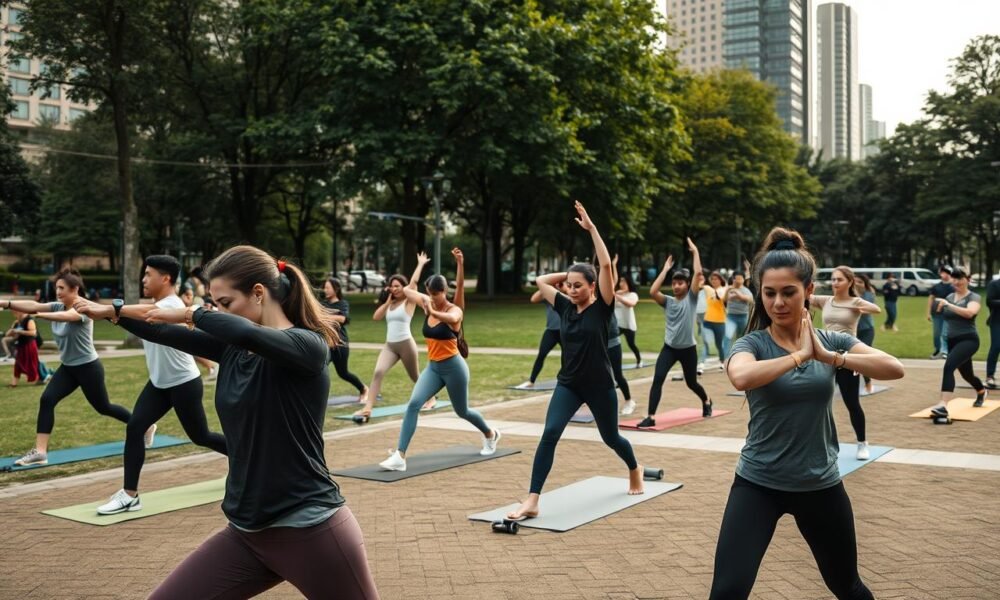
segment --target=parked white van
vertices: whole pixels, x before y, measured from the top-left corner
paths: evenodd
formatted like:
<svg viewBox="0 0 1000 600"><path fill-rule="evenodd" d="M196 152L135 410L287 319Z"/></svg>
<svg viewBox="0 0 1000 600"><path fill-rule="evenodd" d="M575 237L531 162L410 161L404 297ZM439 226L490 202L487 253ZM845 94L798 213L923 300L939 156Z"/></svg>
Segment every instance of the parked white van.
<svg viewBox="0 0 1000 600"><path fill-rule="evenodd" d="M925 295L929 294L930 288L940 281L938 275L930 270L922 268L896 267L866 268L851 268L855 274L864 274L868 276L876 290L881 293L882 286L886 283L889 273L893 273L904 294L910 296ZM817 271L816 280L817 293L832 293L830 282L834 268L822 268Z"/></svg>

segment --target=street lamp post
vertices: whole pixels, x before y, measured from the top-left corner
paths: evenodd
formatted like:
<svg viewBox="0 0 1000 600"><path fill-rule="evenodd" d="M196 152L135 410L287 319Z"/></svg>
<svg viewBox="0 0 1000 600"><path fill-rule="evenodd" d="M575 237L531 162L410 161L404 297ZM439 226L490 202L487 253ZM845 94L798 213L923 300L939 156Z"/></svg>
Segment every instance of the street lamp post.
<svg viewBox="0 0 1000 600"><path fill-rule="evenodd" d="M844 227L844 230L839 233L838 238L838 264L842 264L844 262L843 247L843 239L846 234L846 227ZM850 224L850 222L846 220L835 220L833 223L838 226L846 226Z"/></svg>
<svg viewBox="0 0 1000 600"><path fill-rule="evenodd" d="M426 191L430 194L433 201L434 209L434 217L433 222L435 233L434 266L436 275L441 273L441 244L442 228L440 204L441 200L440 196L437 192L436 184L441 186L442 195L450 190L450 180L446 179L442 172L438 171L431 176L421 178Z"/></svg>

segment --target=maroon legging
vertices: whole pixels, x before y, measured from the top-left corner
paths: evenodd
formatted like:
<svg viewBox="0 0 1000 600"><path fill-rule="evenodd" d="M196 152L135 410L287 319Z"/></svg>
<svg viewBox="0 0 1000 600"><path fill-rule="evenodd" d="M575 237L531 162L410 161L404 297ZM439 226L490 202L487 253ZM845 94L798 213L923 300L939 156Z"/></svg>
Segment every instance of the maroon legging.
<svg viewBox="0 0 1000 600"><path fill-rule="evenodd" d="M220 600L248 598L259 594L287 580L308 599L331 598L350 600L377 600L379 596L369 570L362 532L349 508L343 505L330 519L316 526L305 528L276 527L253 533L242 532L231 525L209 538L183 561L157 588L150 596L150 600L189 598Z"/></svg>

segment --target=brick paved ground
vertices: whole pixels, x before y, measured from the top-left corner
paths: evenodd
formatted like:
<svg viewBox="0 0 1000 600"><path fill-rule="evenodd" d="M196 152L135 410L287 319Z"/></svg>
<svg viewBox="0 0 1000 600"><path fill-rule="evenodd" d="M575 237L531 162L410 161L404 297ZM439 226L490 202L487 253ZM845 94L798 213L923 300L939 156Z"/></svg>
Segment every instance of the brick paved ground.
<svg viewBox="0 0 1000 600"><path fill-rule="evenodd" d="M667 468L668 480L684 482L683 489L563 534L527 530L516 536L492 535L487 524L467 521L466 514L519 500L527 484L536 438L508 435L503 445L523 449L520 455L388 484L340 478L344 492L365 533L370 562L383 599L447 599L706 598L710 584L715 543L737 454L637 446L642 462ZM875 463L844 479L855 508L862 575L878 598L997 598L1000 585L1000 472ZM3 499L3 534L0 538L0 598L142 598L209 534L225 524L217 504L107 527L95 527L43 516L38 510L100 499L114 491L118 483L113 480ZM936 427L905 415L933 403L939 370L911 368L905 382L866 401L871 442L900 447L1000 454L1000 411L979 422ZM768 599L829 598L809 552L790 519L782 521L763 564L753 597ZM596 474L624 475L624 468L613 453L598 442L564 441L560 446L547 490ZM379 461L395 442L398 426L368 428L360 435L328 441L326 454L332 467ZM741 399L723 395L730 388L720 373L710 373L703 379L720 407L738 409L727 417L669 430L673 433L742 438L748 412L739 410ZM143 487L150 490L222 476L225 462L212 460L144 474ZM425 428L418 430L411 452L478 440L476 434ZM516 407L497 405L487 412L487 417L541 423L546 405L540 402ZM696 405L696 399L679 383L669 382L663 406ZM845 409L837 403L837 418L842 440L853 439ZM297 592L286 584L266 594L264 598L297 598ZM644 408L648 384L638 383L633 390Z"/></svg>

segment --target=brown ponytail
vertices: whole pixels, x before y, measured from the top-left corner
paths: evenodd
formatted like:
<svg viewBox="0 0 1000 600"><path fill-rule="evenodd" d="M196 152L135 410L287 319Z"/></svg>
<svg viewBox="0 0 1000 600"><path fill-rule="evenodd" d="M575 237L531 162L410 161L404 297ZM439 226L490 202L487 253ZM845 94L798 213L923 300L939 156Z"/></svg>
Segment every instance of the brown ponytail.
<svg viewBox="0 0 1000 600"><path fill-rule="evenodd" d="M86 290L83 279L79 271L71 267L64 267L50 279L54 284L61 280L70 288L77 288L77 294L81 297L86 297Z"/></svg>
<svg viewBox="0 0 1000 600"><path fill-rule="evenodd" d="M340 343L338 328L332 314L324 310L314 295L312 286L303 271L296 266L285 261L280 262L283 269L279 270L279 261L266 252L253 246L243 245L230 248L214 259L206 268L208 279L226 278L234 288L245 294L250 294L254 285L259 283L268 289L272 297L280 302L284 315L296 326L314 331L323 336L329 346L333 347Z"/></svg>

